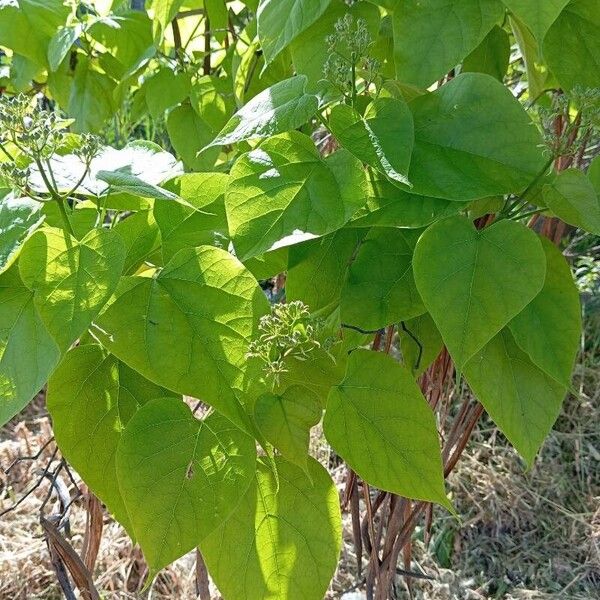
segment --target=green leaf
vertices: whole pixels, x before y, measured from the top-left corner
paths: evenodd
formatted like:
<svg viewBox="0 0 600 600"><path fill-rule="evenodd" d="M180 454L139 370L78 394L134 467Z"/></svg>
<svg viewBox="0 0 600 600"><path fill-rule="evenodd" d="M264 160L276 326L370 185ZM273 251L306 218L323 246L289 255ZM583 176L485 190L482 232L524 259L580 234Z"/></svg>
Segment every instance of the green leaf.
<svg viewBox="0 0 600 600"><path fill-rule="evenodd" d="M52 71L57 71L60 65L67 55L75 42L80 36L83 30L82 25L78 23L74 25L63 26L56 32L50 41L47 52L48 64Z"/></svg>
<svg viewBox="0 0 600 600"><path fill-rule="evenodd" d="M256 281L244 267L226 251L207 246L179 251L164 268L152 277L132 277L124 290L98 320L96 335L105 346L120 359L148 379L178 393L200 398L220 411L237 425L249 429L248 418L243 405L245 378L248 374L247 350L251 340L256 336L258 319L268 311L268 302Z"/></svg>
<svg viewBox="0 0 600 600"><path fill-rule="evenodd" d="M23 247L19 261L20 274L25 285L34 292L35 305L43 321L61 349L66 350L87 328L100 311L115 289L122 272L125 258L125 247L119 235L113 231L100 229L91 231L79 242L63 231L52 228L44 228L34 233Z"/></svg>
<svg viewBox="0 0 600 600"><path fill-rule="evenodd" d="M318 99L315 95L306 93L305 89L307 80L305 76L296 76L279 82L258 94L242 107L228 122L208 147L231 144L250 139L267 137L296 129L303 125L316 113L318 106Z"/></svg>
<svg viewBox="0 0 600 600"><path fill-rule="evenodd" d="M44 385L60 359L60 351L38 314L33 302L33 293L24 286L19 277L17 267L15 266L0 276L0 426L4 424L29 403L34 396Z"/></svg>
<svg viewBox="0 0 600 600"><path fill-rule="evenodd" d="M243 498L254 477L256 460L256 450L254 440L233 426L225 417L214 413L201 421L196 419L187 405L175 399L162 398L148 401L133 415L122 434L116 457L116 470L122 496L130 517L136 537L143 551L152 575L194 548L208 535L228 518Z"/></svg>
<svg viewBox="0 0 600 600"><path fill-rule="evenodd" d="M275 458L277 478L272 468L263 458L258 462L255 482L250 487L242 503L225 524L202 542L200 546L210 574L223 596L229 600L261 599L266 600L322 600L335 570L341 546L341 518L337 490L326 470L315 459L309 458L308 467L310 478L299 468L280 458Z"/></svg>
<svg viewBox="0 0 600 600"><path fill-rule="evenodd" d="M503 19L504 8L499 0L406 0L400 9L393 12L394 42L394 56L397 78L402 81L426 88L438 79L444 76L481 43L490 30Z"/></svg>
<svg viewBox="0 0 600 600"><path fill-rule="evenodd" d="M458 76L433 93L416 98L410 104L415 122L415 142L409 175L415 193L431 196L463 201L504 194L521 192L544 168L545 160L540 149L542 141L529 116L507 88L490 76L477 73L466 73Z"/></svg>
<svg viewBox="0 0 600 600"><path fill-rule="evenodd" d="M310 429L319 422L322 412L319 400L312 392L305 387L297 386L290 386L282 394L268 393L261 396L257 399L254 410L254 414L257 425L267 441L280 451L285 458L307 471Z"/></svg>
<svg viewBox="0 0 600 600"><path fill-rule="evenodd" d="M44 216L42 212L43 204L27 198L15 198L10 194L0 200L0 273L4 272L14 263L27 239L37 230L44 220Z"/></svg>
<svg viewBox="0 0 600 600"><path fill-rule="evenodd" d="M524 23L531 31L540 45L550 27L558 17L570 0L502 0L508 9Z"/></svg>
<svg viewBox="0 0 600 600"><path fill-rule="evenodd" d="M21 55L40 65L46 65L47 48L51 38L60 25L64 24L70 12L70 7L61 0L0 0L0 45L10 48L17 54Z"/></svg>
<svg viewBox="0 0 600 600"><path fill-rule="evenodd" d="M387 178L377 172L367 171L367 203L355 213L350 223L353 227L370 227L374 226L387 227L422 228L441 218L455 214L465 208L468 203L464 203L412 194L391 183Z"/></svg>
<svg viewBox="0 0 600 600"><path fill-rule="evenodd" d="M595 190L598 197L600 197L600 157L596 157L591 163L588 170L587 174L588 178Z"/></svg>
<svg viewBox="0 0 600 600"><path fill-rule="evenodd" d="M184 0L151 0L148 8L151 12L152 16L152 26L155 43L159 45L163 38L168 25L170 24L184 2Z"/></svg>
<svg viewBox="0 0 600 600"><path fill-rule="evenodd" d="M184 73L175 73L171 68L163 67L145 82L145 97L147 106L153 118L157 119L161 118L166 110L175 106L187 98L191 90L190 79L188 74Z"/></svg>
<svg viewBox="0 0 600 600"><path fill-rule="evenodd" d="M498 334L467 363L464 371L467 381L477 397L496 424L520 453L530 466L534 457L559 414L566 390L562 385L538 368L516 344L509 330L505 328Z"/></svg>
<svg viewBox="0 0 600 600"><path fill-rule="evenodd" d="M348 105L340 104L334 107L330 114L329 127L334 135L342 145L362 161L379 170L393 180L410 186L407 176L414 140L414 128L412 115L404 101L392 98L381 98L370 103L363 117Z"/></svg>
<svg viewBox="0 0 600 600"><path fill-rule="evenodd" d="M410 498L436 502L448 507L449 502L445 494L440 448L434 415L416 384L411 373L386 354L364 350L357 350L350 354L345 379L330 391L323 426L325 436L333 448L362 479L378 488Z"/></svg>
<svg viewBox="0 0 600 600"><path fill-rule="evenodd" d="M300 300L308 306L312 314L332 312L339 304L341 292L351 260L357 250L366 230L343 228L334 233L290 247L286 283L286 297L288 301Z"/></svg>
<svg viewBox="0 0 600 600"><path fill-rule="evenodd" d="M341 321L368 330L375 330L396 322L413 318L426 311L415 284L412 267L413 252L417 237L413 231L394 228L374 228L365 237L349 270L348 278L342 291L341 312Z"/></svg>
<svg viewBox="0 0 600 600"><path fill-rule="evenodd" d="M348 186L348 173L362 171L350 155L335 153L329 160L323 160L309 137L294 131L269 138L254 150L241 156L232 167L225 202L230 231L238 257L243 260L270 250L329 233L341 227L364 201L362 190ZM338 181L337 176L345 177L345 181Z"/></svg>
<svg viewBox="0 0 600 600"><path fill-rule="evenodd" d="M320 18L329 5L330 0L261 0L257 12L258 34L267 65L301 33Z"/></svg>
<svg viewBox="0 0 600 600"><path fill-rule="evenodd" d="M284 390L292 386L299 386L307 388L317 396L322 406L325 405L330 388L340 382L344 376L348 352L348 346L344 341L341 345L334 345L328 352L322 348L317 349L311 353L309 360L300 360L294 359L286 361L286 372L281 375L279 389Z"/></svg>
<svg viewBox="0 0 600 600"><path fill-rule="evenodd" d="M350 7L342 0L331 0L329 6L322 16L294 40L290 46L294 66L297 73L305 75L308 79L307 90L316 91L319 86L318 82L324 78L324 65L330 53L326 39L330 35L334 34L336 22L347 14L351 15L356 19L363 19L366 23L371 39L375 39L378 34L380 22L380 15L377 7L366 2L356 2Z"/></svg>
<svg viewBox="0 0 600 600"><path fill-rule="evenodd" d="M558 174L551 184L544 185L542 192L543 202L557 216L569 224L579 227L600 236L600 196L586 175L577 169L569 169Z"/></svg>
<svg viewBox="0 0 600 600"><path fill-rule="evenodd" d="M540 292L544 282L546 270L545 254L538 237L529 229L513 221L503 220L482 230L476 230L468 218L452 217L436 223L428 228L418 241L413 260L415 280L425 306L433 318L458 369L461 370L467 361L488 342Z"/></svg>
<svg viewBox="0 0 600 600"><path fill-rule="evenodd" d="M105 74L99 71L87 57L79 55L72 86L67 111L70 117L75 118L74 130L78 132L97 132L101 130L107 120L115 113L116 109L113 93L116 83Z"/></svg>
<svg viewBox="0 0 600 600"><path fill-rule="evenodd" d="M161 231L163 260L167 262L181 249L192 248L202 245L227 246L227 222L224 203L224 194L229 177L224 173L189 173L176 178L167 183L165 187L185 200L187 205L179 203L156 203L154 207L154 215Z"/></svg>
<svg viewBox="0 0 600 600"><path fill-rule="evenodd" d="M425 313L419 316L402 323L398 330L398 337L404 365L412 372L415 378L420 377L439 355L443 347L443 340L430 314Z"/></svg>
<svg viewBox="0 0 600 600"><path fill-rule="evenodd" d="M229 15L226 0L204 0L207 16L210 20L210 24L211 28L214 32L215 39L222 43L227 34L226 31L228 27L228 19Z"/></svg>
<svg viewBox="0 0 600 600"><path fill-rule="evenodd" d="M202 151L213 139L216 133L210 125L203 119L199 115L190 104L183 104L170 111L167 120L167 129L171 143L178 154L189 168L195 170L208 170L212 169L219 154L219 148L210 148L206 151Z"/></svg>
<svg viewBox="0 0 600 600"><path fill-rule="evenodd" d="M532 362L564 386L569 388L574 364L579 348L582 324L581 319L581 309L578 290L575 284L568 264L559 250L547 238L540 238L546 255L547 269L544 286L541 291L509 324L510 330L518 346L528 354Z"/></svg>
<svg viewBox="0 0 600 600"><path fill-rule="evenodd" d="M520 20L513 16L509 16L509 21L511 28L524 62L527 77L528 95L531 100L538 98L544 91L560 87L559 83L549 69L542 55L541 46L527 27Z"/></svg>
<svg viewBox="0 0 600 600"><path fill-rule="evenodd" d="M116 452L124 427L139 407L151 399L167 396L168 391L149 382L96 344L78 346L67 353L50 379L48 387L47 402L52 418L54 435L62 453L81 476L93 492L97 495L129 533L133 535L130 519L118 486L115 459Z"/></svg>
<svg viewBox="0 0 600 600"><path fill-rule="evenodd" d="M163 150L152 142L137 140L128 143L123 149L105 147L91 162L89 173L85 175L85 165L79 157L73 154L55 155L50 159L50 164L58 192L65 194L81 182L77 190L77 194L95 197L105 195L109 188L109 184L98 177L99 172L106 174L116 173L113 182L118 185L119 178L124 187L133 187L136 193L158 194L154 187L182 173L182 166L172 154ZM29 183L35 191L48 193L48 190L37 168L33 165ZM147 190L141 189L144 183L149 185Z"/></svg>
<svg viewBox="0 0 600 600"><path fill-rule="evenodd" d="M502 82L507 72L510 59L511 46L508 33L500 27L494 26L484 39L464 60L461 72L474 72L487 73Z"/></svg>
<svg viewBox="0 0 600 600"><path fill-rule="evenodd" d="M110 56L111 60L109 74L118 79L126 80L131 70L136 71L141 61L154 54L152 31L152 22L144 12L132 10L96 20L88 29L88 34L100 43L107 51L103 58ZM103 67L107 68L107 63L103 61Z"/></svg>
<svg viewBox="0 0 600 600"><path fill-rule="evenodd" d="M144 210L130 215L118 222L113 229L119 234L123 241L126 249L126 254L123 271L126 274L133 272L145 261L160 249L161 243L160 231L152 212L148 210Z"/></svg>
<svg viewBox="0 0 600 600"><path fill-rule="evenodd" d="M108 184L110 190L126 193L145 198L175 202L180 201L179 197L160 187L146 182L141 178L131 174L129 165L117 170L107 171L101 170L96 173L96 178Z"/></svg>
<svg viewBox="0 0 600 600"><path fill-rule="evenodd" d="M600 3L585 0L573 0L565 8L547 32L543 46L544 55L550 68L559 81L562 88L569 90L577 86L588 88L595 88L600 87Z"/></svg>

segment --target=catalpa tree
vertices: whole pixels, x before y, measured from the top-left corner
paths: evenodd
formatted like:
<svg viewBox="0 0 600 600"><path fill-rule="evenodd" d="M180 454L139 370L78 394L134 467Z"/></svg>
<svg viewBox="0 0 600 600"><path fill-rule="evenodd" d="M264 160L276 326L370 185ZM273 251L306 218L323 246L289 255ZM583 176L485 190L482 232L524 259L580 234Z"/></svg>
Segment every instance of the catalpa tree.
<svg viewBox="0 0 600 600"><path fill-rule="evenodd" d="M600 3L589 0L189 0L120 1L0 0L2 98L0 104L0 420L6 424L44 387L61 460L52 467L55 479L68 462L143 551L151 580L163 568L194 548L225 599L322 600L338 563L342 531L339 493L326 469L309 454L310 430L321 422L327 442L348 468L342 503L351 509L360 568L362 551L368 558L366 584L370 597L386 600L396 577L396 565L423 513L429 520L433 503L454 512L443 482L456 463L484 410L530 466L569 393L581 332L580 299L560 243L575 227L600 235L600 159L594 159L600 112ZM453 406L452 381L468 385L472 393ZM83 593L98 597L89 577L78 577L67 564Z"/></svg>

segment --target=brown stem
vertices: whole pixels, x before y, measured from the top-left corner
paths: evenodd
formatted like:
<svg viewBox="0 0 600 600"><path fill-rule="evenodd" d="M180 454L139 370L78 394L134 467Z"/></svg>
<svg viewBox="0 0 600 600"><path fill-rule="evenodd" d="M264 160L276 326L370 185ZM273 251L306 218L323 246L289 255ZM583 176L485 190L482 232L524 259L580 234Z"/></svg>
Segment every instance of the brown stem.
<svg viewBox="0 0 600 600"><path fill-rule="evenodd" d="M196 592L200 600L211 600L211 598L208 573L206 565L199 549L196 549Z"/></svg>
<svg viewBox="0 0 600 600"><path fill-rule="evenodd" d="M211 71L211 40L210 25L210 21L208 13L205 18L204 48L205 55L203 61L203 69L204 75L210 75Z"/></svg>

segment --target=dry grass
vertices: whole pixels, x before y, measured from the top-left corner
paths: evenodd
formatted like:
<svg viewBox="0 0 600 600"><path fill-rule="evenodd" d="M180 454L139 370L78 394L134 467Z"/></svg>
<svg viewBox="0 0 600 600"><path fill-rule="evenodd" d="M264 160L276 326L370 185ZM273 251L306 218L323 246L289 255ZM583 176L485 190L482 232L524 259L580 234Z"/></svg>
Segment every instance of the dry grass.
<svg viewBox="0 0 600 600"><path fill-rule="evenodd" d="M526 473L518 456L489 422L483 422L449 483L461 522L439 513L431 546L427 550L418 538L415 543L415 561L436 579L432 582L413 582L415 600L546 599L592 600L600 597L600 405L600 356L595 348L577 370L583 393L581 399L570 399L534 467ZM39 505L49 489L47 482L16 510L0 520L0 600L61 599L38 522ZM144 567L140 552L132 547L121 527L107 517L95 575L98 589L107 600L141 598L137 590ZM0 466L5 467L20 455L33 453L52 435L41 397L0 432ZM157 600L194 598L194 555L187 555L163 572L147 596ZM0 483L0 511L22 495L51 455L51 445L36 462L21 462ZM351 539L349 516L344 514L345 529L342 559L328 598L338 598L353 585L356 561ZM71 513L72 544L79 550L86 519L82 506L76 503ZM313 448L318 459L329 466L336 461L316 431ZM333 467L332 474L341 490L344 469ZM403 582L399 583L398 598L409 598Z"/></svg>

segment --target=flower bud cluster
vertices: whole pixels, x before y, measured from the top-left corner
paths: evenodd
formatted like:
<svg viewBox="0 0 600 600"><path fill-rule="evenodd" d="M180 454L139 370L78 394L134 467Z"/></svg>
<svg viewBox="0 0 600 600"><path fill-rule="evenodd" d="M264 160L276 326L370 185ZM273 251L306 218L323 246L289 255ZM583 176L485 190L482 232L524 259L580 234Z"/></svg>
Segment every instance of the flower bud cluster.
<svg viewBox="0 0 600 600"><path fill-rule="evenodd" d="M271 314L263 316L258 323L259 337L251 342L247 355L249 357L256 357L264 363L264 370L267 376L273 378L275 385L279 384L279 376L288 371L286 364L286 359L306 360L313 351L321 346L317 338L320 325L311 317L308 307L300 301L272 305Z"/></svg>
<svg viewBox="0 0 600 600"><path fill-rule="evenodd" d="M335 23L334 32L327 37L328 57L323 68L324 77L332 83L345 94L350 94L355 83L353 79L356 68L365 73L365 79L371 81L380 67L379 62L369 56L369 49L372 43L366 21L360 18L356 19L349 13Z"/></svg>

